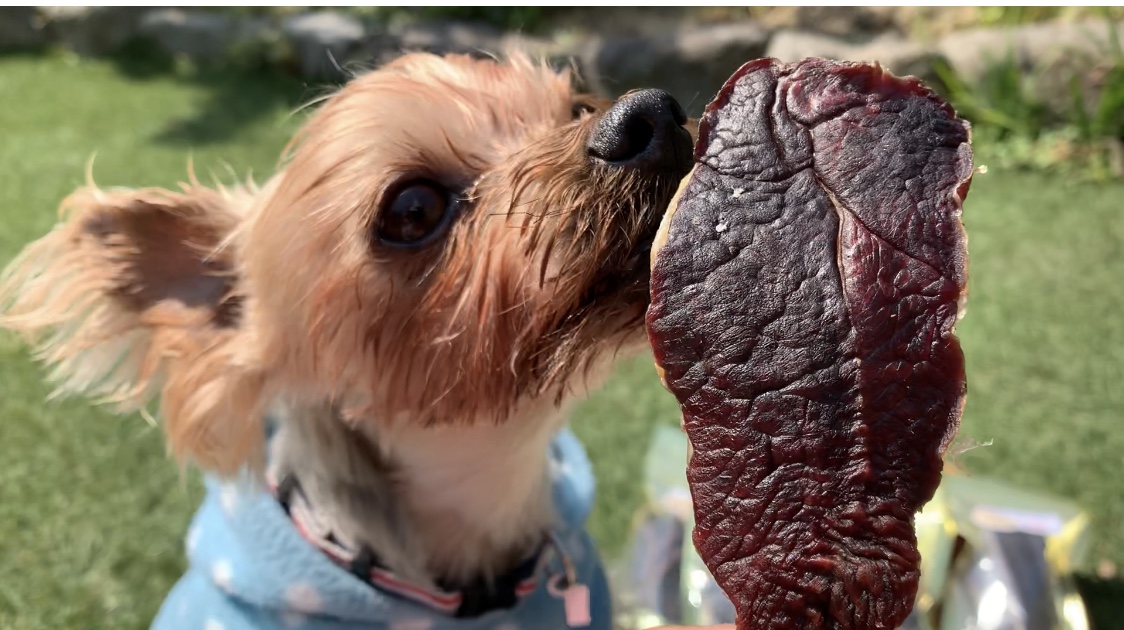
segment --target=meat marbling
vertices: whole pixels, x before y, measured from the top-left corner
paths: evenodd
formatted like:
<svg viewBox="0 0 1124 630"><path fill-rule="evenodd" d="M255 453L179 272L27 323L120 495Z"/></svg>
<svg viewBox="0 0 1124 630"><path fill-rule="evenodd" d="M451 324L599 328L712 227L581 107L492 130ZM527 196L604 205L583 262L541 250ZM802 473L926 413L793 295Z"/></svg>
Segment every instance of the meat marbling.
<svg viewBox="0 0 1124 630"><path fill-rule="evenodd" d="M792 65L765 58L746 64L729 80L701 118L694 167L667 213L654 251L648 331L664 382L679 401L692 451L687 473L696 509L694 544L738 611L738 629L823 628L892 628L900 625L914 606L920 562L913 525L914 514L932 497L940 481L943 453L958 427L966 389L963 355L953 332L966 296L967 251L960 213L973 173L968 124L916 78L896 78L876 65L809 59Z"/></svg>

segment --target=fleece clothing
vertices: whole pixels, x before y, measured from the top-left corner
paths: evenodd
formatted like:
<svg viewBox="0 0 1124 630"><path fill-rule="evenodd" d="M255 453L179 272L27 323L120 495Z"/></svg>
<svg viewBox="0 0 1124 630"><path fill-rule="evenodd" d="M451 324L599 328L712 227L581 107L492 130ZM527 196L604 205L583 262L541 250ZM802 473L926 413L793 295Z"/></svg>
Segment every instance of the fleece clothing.
<svg viewBox="0 0 1124 630"><path fill-rule="evenodd" d="M512 608L491 611L474 618L460 618L425 602L364 581L342 567L301 536L281 504L268 490L243 482L207 481L208 493L189 530L186 545L190 568L167 597L151 627L155 630L247 630L251 629L338 630L355 628L398 630L563 630L567 628L562 589L565 572L561 554L569 559L580 586L589 587L589 626L589 630L610 630L611 608L607 582L600 559L584 525L594 501L593 473L583 447L573 434L563 430L550 446L554 501L561 521L554 532L556 544L546 546L540 558L534 580Z"/></svg>

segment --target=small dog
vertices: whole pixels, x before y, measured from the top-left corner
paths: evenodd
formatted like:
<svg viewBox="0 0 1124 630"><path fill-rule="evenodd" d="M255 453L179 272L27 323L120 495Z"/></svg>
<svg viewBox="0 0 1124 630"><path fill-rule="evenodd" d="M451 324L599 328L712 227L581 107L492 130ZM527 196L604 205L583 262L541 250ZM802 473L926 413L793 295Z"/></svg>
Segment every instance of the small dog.
<svg viewBox="0 0 1124 630"><path fill-rule="evenodd" d="M355 79L324 101L291 143L276 174L261 186L203 187L193 175L181 190L100 190L91 182L64 201L64 221L15 259L3 278L1 325L27 335L63 392L94 397L132 413L157 396L171 454L206 471L210 491L187 536L191 568L167 599L153 625L162 628L314 627L609 628L607 584L583 524L592 500L592 482L581 445L563 428L568 405L598 385L618 357L643 348L650 247L663 213L692 160L692 123L669 94L655 90L634 91L612 103L576 92L570 76L518 54L500 60L412 53Z"/></svg>

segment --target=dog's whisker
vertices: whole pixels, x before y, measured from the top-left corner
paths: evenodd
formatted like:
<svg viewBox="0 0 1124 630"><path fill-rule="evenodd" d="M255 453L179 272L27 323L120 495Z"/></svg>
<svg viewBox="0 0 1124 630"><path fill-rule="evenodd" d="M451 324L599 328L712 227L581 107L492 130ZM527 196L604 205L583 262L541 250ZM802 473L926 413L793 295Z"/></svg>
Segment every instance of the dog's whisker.
<svg viewBox="0 0 1124 630"><path fill-rule="evenodd" d="M340 74L344 75L349 79L354 76L349 71L344 69L338 62L330 49L326 49L325 53L332 65Z"/></svg>
<svg viewBox="0 0 1124 630"><path fill-rule="evenodd" d="M684 109L688 110L692 109L693 105L697 100L700 95L700 92L695 92L694 94L688 102Z"/></svg>
<svg viewBox="0 0 1124 630"><path fill-rule="evenodd" d="M296 116L307 109L309 109L319 105L331 99L335 94L335 90L331 90L319 96L315 97L304 103L298 106L289 112L289 117L291 118Z"/></svg>

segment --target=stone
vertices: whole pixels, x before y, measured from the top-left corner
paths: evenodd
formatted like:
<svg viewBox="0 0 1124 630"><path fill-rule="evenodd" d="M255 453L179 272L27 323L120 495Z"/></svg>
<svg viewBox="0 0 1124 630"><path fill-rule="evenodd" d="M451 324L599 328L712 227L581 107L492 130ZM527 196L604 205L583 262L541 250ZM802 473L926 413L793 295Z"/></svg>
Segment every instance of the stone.
<svg viewBox="0 0 1124 630"><path fill-rule="evenodd" d="M973 28L952 33L940 39L936 47L948 60L958 75L969 82L976 81L983 77L989 64L1006 59L1008 55L1021 68L1030 73L1043 69L1069 56L1078 55L1090 61L1104 58L1111 54L1111 33L1109 23L1098 20L1078 22L1053 22L1027 25L1013 28ZM1115 25L1120 30L1124 25Z"/></svg>
<svg viewBox="0 0 1124 630"><path fill-rule="evenodd" d="M766 31L754 22L739 21L729 23L689 26L656 35L610 39L593 44L586 54L593 57L585 63L595 76L589 78L598 91L613 97L637 88L658 88L671 92L691 116L697 116L731 74L747 61L763 56L768 38Z"/></svg>
<svg viewBox="0 0 1124 630"><path fill-rule="evenodd" d="M346 74L340 68L361 49L365 39L365 28L358 19L334 11L316 11L287 18L282 25L282 31L291 44L301 76L318 80L343 78Z"/></svg>
<svg viewBox="0 0 1124 630"><path fill-rule="evenodd" d="M145 14L145 9L141 7L118 7L58 6L58 7L39 7L44 29L51 41L81 55L90 56L104 55L115 51L137 35L140 22Z"/></svg>
<svg viewBox="0 0 1124 630"><path fill-rule="evenodd" d="M770 40L765 52L765 56L774 57L785 62L795 62L807 57L822 57L839 60L845 60L852 52L854 48L851 44L837 37L809 31L784 29L774 33Z"/></svg>
<svg viewBox="0 0 1124 630"><path fill-rule="evenodd" d="M662 6L648 6L641 10L628 6L597 6L595 7L572 7L559 11L550 18L552 30L578 32L604 39L641 37L666 33L687 25L695 25L701 22L699 8ZM729 15L720 15L718 19L726 19Z"/></svg>
<svg viewBox="0 0 1124 630"><path fill-rule="evenodd" d="M550 38L538 37L515 33L510 33L503 36L496 51L502 54L507 54L514 50L524 51L534 59L543 59L554 69L560 71L569 69L578 90L586 90L590 88L584 81L585 72L581 50L587 40L580 37L570 37L565 33L555 34Z"/></svg>
<svg viewBox="0 0 1124 630"><path fill-rule="evenodd" d="M887 34L861 44L854 44L832 36L811 32L791 30L783 30L774 34L764 56L773 57L786 62L795 62L808 57L821 57L842 61L871 62L875 61L895 74L901 76L916 76L931 85L940 85L940 77L935 68L944 59L935 49L894 34Z"/></svg>
<svg viewBox="0 0 1124 630"><path fill-rule="evenodd" d="M423 51L441 54L451 53L484 54L497 52L503 36L502 31L482 23L445 20L432 20L404 25L396 33L400 47L405 51Z"/></svg>
<svg viewBox="0 0 1124 630"><path fill-rule="evenodd" d="M1038 101L1048 114L1061 119L1071 119L1074 107L1073 96L1075 87L1079 89L1087 109L1091 111L1103 91L1102 79L1108 69L1118 63L1113 50L1110 23L1098 20L1078 22L1053 22L1027 25L1013 28L975 28L953 33L939 40L937 48L947 59L958 77L970 86L985 80L990 67L1011 62L1018 68L1026 96ZM1124 29L1124 24L1117 24L1116 29Z"/></svg>
<svg viewBox="0 0 1124 630"><path fill-rule="evenodd" d="M364 62L374 65L384 63L404 53L411 52L425 52L437 54L465 54L478 57L502 56L514 50L523 50L534 57L551 60L558 67L567 64L566 53L555 41L513 32L507 33L484 23L447 20L427 20L394 25L391 29L370 35L367 40L363 57Z"/></svg>
<svg viewBox="0 0 1124 630"><path fill-rule="evenodd" d="M139 34L155 43L160 48L171 55L183 55L195 60L206 61L218 59L227 53L235 41L240 26L231 17L222 14L199 11L187 11L177 8L165 8L148 12L140 21Z"/></svg>
<svg viewBox="0 0 1124 630"><path fill-rule="evenodd" d="M0 50L13 50L38 47L47 44L47 35L41 27L39 15L34 7L16 7L0 7Z"/></svg>
<svg viewBox="0 0 1124 630"><path fill-rule="evenodd" d="M916 76L932 87L943 85L936 67L947 62L943 55L933 47L896 36L890 35L878 38L860 47L852 53L857 61L878 61L883 67L900 76Z"/></svg>
<svg viewBox="0 0 1124 630"><path fill-rule="evenodd" d="M874 34L900 30L902 25L901 12L909 7L806 6L762 7L756 10L751 9L751 13L765 26L772 30L788 29L832 35L838 37L869 37Z"/></svg>

